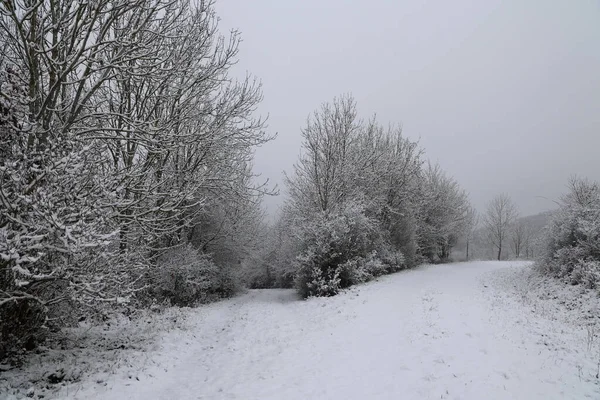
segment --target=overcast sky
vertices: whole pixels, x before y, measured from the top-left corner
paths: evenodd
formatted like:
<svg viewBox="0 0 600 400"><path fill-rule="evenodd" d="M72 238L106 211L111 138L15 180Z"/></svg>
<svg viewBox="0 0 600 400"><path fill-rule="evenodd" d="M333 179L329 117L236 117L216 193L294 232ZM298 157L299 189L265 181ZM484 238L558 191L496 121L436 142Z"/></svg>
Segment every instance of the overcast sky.
<svg viewBox="0 0 600 400"><path fill-rule="evenodd" d="M300 149L300 132L308 114L337 95L351 93L357 101L360 115L367 118L375 112L382 124L401 123L407 137L419 141L431 161L437 162L467 190L474 205L481 210L494 195L504 192L512 196L524 216L553 208L553 203L547 199L557 199L564 190L568 177L574 174L600 180L600 0L527 1L523 0L503 1L299 0L218 0L216 6L223 32L233 28L240 30L243 38L236 75L248 71L263 82L264 100L259 110L262 115L269 114L269 132L278 134L277 139L257 151L255 170L282 186L282 170L290 171ZM282 201L281 197L266 200L269 210L275 210Z"/></svg>

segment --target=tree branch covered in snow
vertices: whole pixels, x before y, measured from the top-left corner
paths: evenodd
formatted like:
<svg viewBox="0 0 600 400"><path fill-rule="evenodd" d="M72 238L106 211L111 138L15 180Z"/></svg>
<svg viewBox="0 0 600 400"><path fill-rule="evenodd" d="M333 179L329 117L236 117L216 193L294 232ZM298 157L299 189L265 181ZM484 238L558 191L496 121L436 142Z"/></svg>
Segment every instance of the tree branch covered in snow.
<svg viewBox="0 0 600 400"><path fill-rule="evenodd" d="M246 243L261 219L258 203L263 195L272 193L265 183L259 185L252 171L253 149L273 138L264 132L265 121L254 114L262 97L260 83L250 76L237 82L228 73L237 60L240 37L234 30L227 38L219 33L213 1L167 0L102 0L87 2L71 0L4 0L0 2L0 39L6 48L0 60L0 206L0 306L34 298L45 308L67 299L93 308L100 303L134 299L149 292L148 270L156 267L163 253L198 236L196 226L212 214L215 238L229 237L228 247ZM211 242L206 235L201 242Z"/></svg>

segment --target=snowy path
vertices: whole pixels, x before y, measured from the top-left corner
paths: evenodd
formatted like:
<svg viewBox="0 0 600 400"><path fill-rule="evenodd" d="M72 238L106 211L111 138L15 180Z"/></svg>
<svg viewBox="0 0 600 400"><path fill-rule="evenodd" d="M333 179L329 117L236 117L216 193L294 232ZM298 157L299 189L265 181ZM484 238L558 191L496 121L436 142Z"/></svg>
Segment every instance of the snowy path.
<svg viewBox="0 0 600 400"><path fill-rule="evenodd" d="M194 310L193 329L168 333L162 340L161 350L151 356L155 363L134 379L118 375L105 385L87 384L68 398L92 399L413 399L599 399L598 381L587 372L595 367L578 349L581 333L565 324L535 314L515 296L499 288L506 271L524 266L489 262L426 267L385 277L376 282L354 288L334 298L299 301L292 290L256 290L234 299Z"/></svg>

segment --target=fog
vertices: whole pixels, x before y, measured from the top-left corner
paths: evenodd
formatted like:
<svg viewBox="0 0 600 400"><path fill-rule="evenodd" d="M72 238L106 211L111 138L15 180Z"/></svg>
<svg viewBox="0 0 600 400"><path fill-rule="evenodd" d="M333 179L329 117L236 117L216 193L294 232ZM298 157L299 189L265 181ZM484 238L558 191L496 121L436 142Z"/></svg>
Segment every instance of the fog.
<svg viewBox="0 0 600 400"><path fill-rule="evenodd" d="M278 134L277 139L256 151L255 171L284 189L282 170L290 171L300 151L300 132L309 113L335 96L349 92L356 98L361 116L367 118L376 113L382 123L402 124L406 136L419 141L431 161L437 162L469 192L472 203L481 211L491 197L499 193L508 193L518 205L523 216L554 208L570 176L578 175L600 180L600 162L597 155L600 145L600 1L475 1L433 2L429 1L255 0L222 0L215 5L221 18L221 30L236 29L241 30L243 41L235 74L252 73L263 82L264 99L258 113L269 116L269 132ZM266 205L271 214L283 203L283 189L282 196L266 199Z"/></svg>

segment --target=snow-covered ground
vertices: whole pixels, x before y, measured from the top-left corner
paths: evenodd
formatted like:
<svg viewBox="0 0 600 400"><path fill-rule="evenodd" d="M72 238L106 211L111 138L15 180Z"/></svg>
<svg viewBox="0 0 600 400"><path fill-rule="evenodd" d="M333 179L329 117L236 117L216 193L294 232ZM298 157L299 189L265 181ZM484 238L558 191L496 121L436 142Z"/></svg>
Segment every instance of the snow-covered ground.
<svg viewBox="0 0 600 400"><path fill-rule="evenodd" d="M335 297L300 301L292 290L254 290L231 300L179 312L179 327L163 332L151 347L123 351L119 362L106 369L81 376L55 391L45 390L44 398L87 399L476 399L600 399L600 335L597 298L586 292L550 281L532 279L528 263L473 262L425 267L392 275L349 290ZM37 382L30 393L35 398L41 391Z"/></svg>

